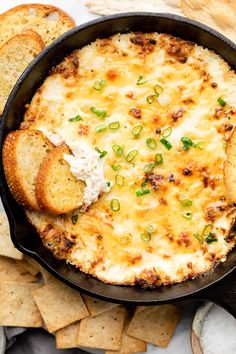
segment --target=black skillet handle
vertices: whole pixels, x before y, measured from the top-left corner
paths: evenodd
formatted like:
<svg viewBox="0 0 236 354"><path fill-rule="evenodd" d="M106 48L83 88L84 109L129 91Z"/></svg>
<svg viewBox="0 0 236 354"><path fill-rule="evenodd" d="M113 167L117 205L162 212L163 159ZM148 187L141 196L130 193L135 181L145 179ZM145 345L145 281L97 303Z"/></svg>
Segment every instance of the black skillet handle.
<svg viewBox="0 0 236 354"><path fill-rule="evenodd" d="M236 271L234 271L229 275L225 277L214 285L211 286L206 289L203 290L194 295L194 299L205 300L215 303L219 305L225 309L234 316L235 320L236 318Z"/></svg>

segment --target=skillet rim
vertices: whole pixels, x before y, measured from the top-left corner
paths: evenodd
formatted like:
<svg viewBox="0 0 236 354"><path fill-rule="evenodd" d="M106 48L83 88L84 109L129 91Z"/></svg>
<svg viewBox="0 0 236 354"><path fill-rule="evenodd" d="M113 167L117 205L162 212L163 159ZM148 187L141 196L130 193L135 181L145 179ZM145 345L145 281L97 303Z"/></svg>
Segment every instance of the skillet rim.
<svg viewBox="0 0 236 354"><path fill-rule="evenodd" d="M12 104L14 104L14 99L21 85L39 62L51 51L58 45L65 41L76 33L83 30L87 30L91 27L107 21L125 18L134 18L155 17L156 19L163 18L168 20L172 20L195 27L199 31L203 31L219 40L231 48L236 53L236 44L222 34L207 26L196 21L177 15L162 13L138 12L133 12L131 13L125 13L102 17L82 24L72 29L57 39L42 51L24 71L16 83L9 97L4 109L0 126L0 147L1 151L4 137L4 129L8 114ZM196 289L185 292L181 295L175 296L168 296L163 299L136 299L128 297L124 298L118 297L114 295L107 296L93 289L91 290L76 283L68 279L50 266L39 254L22 246L16 236L16 222L11 212L8 200L5 193L5 187L1 179L0 186L2 199L4 207L6 211L10 226L10 232L12 240L15 246L23 252L29 255L38 261L45 268L51 273L68 285L80 290L85 293L105 300L122 303L145 305L149 304L150 305L171 302L175 300L179 300L195 294L219 281L234 270L236 268L236 264L231 267L227 270L222 270L221 274L217 278L205 283ZM181 283L171 285L171 287L180 287L189 283L196 283L199 278L192 280L187 280ZM119 288L125 286L112 285L101 283L106 287L112 287ZM1 161L0 168L0 176L4 175L3 167ZM138 289L138 291L146 293L151 290ZM92 282L101 282L94 278L92 278ZM204 278L209 277L210 273L208 273ZM135 287L124 287L133 289ZM87 278L86 282L91 283ZM220 265L216 268L219 270ZM84 277L89 278L86 274ZM52 65L48 65L49 69ZM165 285L165 289L169 287ZM162 288L157 288L152 291ZM229 258L230 254L226 257Z"/></svg>

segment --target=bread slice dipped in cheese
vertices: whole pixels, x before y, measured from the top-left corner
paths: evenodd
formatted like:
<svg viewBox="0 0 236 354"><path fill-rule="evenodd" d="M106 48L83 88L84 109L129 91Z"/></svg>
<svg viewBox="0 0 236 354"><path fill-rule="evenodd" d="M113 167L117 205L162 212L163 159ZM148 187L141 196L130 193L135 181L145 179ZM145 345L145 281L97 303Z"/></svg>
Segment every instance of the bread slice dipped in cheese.
<svg viewBox="0 0 236 354"><path fill-rule="evenodd" d="M37 130L18 130L9 134L5 140L3 147L3 164L5 176L10 190L16 201L27 209L31 209L37 211L41 210L35 196L35 189L36 179L40 165L46 155L55 148L53 145L43 134L43 133Z"/></svg>

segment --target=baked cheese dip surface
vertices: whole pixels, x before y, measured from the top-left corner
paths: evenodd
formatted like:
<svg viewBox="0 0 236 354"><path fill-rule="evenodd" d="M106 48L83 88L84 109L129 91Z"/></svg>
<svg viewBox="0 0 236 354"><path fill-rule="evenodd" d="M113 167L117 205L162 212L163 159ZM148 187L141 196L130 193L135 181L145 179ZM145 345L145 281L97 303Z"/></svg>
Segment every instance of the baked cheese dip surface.
<svg viewBox="0 0 236 354"><path fill-rule="evenodd" d="M213 52L195 44L166 34L150 33L130 33L116 35L107 39L99 39L93 43L72 53L53 69L28 106L21 129L39 129L57 146L64 143L70 148L71 154L65 154L64 159L70 166L72 174L86 183L83 202L73 213L57 216L27 210L28 219L37 229L45 245L58 257L105 282L119 284L150 286L181 282L207 272L218 263L224 261L235 243L234 229L235 207L227 198L223 177L223 164L226 157L225 148L235 123L236 113L236 76L225 61Z"/></svg>

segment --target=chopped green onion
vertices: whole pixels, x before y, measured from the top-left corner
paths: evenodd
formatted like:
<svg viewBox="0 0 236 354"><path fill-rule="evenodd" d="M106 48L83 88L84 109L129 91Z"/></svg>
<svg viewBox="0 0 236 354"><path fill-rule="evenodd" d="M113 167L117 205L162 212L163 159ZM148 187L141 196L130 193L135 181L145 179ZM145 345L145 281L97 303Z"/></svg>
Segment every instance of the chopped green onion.
<svg viewBox="0 0 236 354"><path fill-rule="evenodd" d="M151 163L153 162L149 163L148 164L144 166L144 171L145 173L149 173L153 171L155 167L155 163Z"/></svg>
<svg viewBox="0 0 236 354"><path fill-rule="evenodd" d="M104 81L106 80L102 80L98 81L95 81L93 85L93 88L98 91L99 91L104 87L106 82Z"/></svg>
<svg viewBox="0 0 236 354"><path fill-rule="evenodd" d="M69 122L79 121L83 121L82 117L79 115L76 116L71 118L69 118Z"/></svg>
<svg viewBox="0 0 236 354"><path fill-rule="evenodd" d="M121 157L123 153L123 148L121 146L117 145L113 145L112 148L114 152L117 157Z"/></svg>
<svg viewBox="0 0 236 354"><path fill-rule="evenodd" d="M146 99L149 104L152 104L153 103L156 96L157 95L149 95Z"/></svg>
<svg viewBox="0 0 236 354"><path fill-rule="evenodd" d="M185 219L191 219L193 215L193 213L189 212L183 212L182 215Z"/></svg>
<svg viewBox="0 0 236 354"><path fill-rule="evenodd" d="M209 233L211 233L213 226L212 224L207 224L204 228L202 234L205 236L209 235Z"/></svg>
<svg viewBox="0 0 236 354"><path fill-rule="evenodd" d="M201 142L196 143L196 148L200 150L204 150L205 148L205 143L200 141Z"/></svg>
<svg viewBox="0 0 236 354"><path fill-rule="evenodd" d="M146 233L142 233L141 235L141 239L145 242L147 242L151 240L151 235L150 234L145 232Z"/></svg>
<svg viewBox="0 0 236 354"><path fill-rule="evenodd" d="M72 224L75 225L77 223L78 219L78 214L74 214L73 216L72 214L71 221L72 219Z"/></svg>
<svg viewBox="0 0 236 354"><path fill-rule="evenodd" d="M147 82L147 80L144 80L144 76L139 76L137 81L136 84L137 85L141 85Z"/></svg>
<svg viewBox="0 0 236 354"><path fill-rule="evenodd" d="M148 179L146 179L142 182L141 186L142 188L146 186L148 182Z"/></svg>
<svg viewBox="0 0 236 354"><path fill-rule="evenodd" d="M137 150L133 150L129 152L126 157L126 161L130 163L133 161L138 154L138 151Z"/></svg>
<svg viewBox="0 0 236 354"><path fill-rule="evenodd" d="M163 90L163 88L161 86L157 84L157 85L154 86L154 91L157 96L159 96L159 95Z"/></svg>
<svg viewBox="0 0 236 354"><path fill-rule="evenodd" d="M120 176L119 174L115 176L115 180L117 185L121 186L125 184L124 183L125 177L121 175Z"/></svg>
<svg viewBox="0 0 236 354"><path fill-rule="evenodd" d="M119 121L115 121L117 122L112 122L108 125L109 129L114 130L118 129L119 127L120 129L120 125Z"/></svg>
<svg viewBox="0 0 236 354"><path fill-rule="evenodd" d="M194 237L202 244L204 240L203 236L200 234L193 234Z"/></svg>
<svg viewBox="0 0 236 354"><path fill-rule="evenodd" d="M164 129L162 135L165 139L166 138L170 136L172 132L172 127L167 127L169 128Z"/></svg>
<svg viewBox="0 0 236 354"><path fill-rule="evenodd" d="M123 235L119 236L119 242L123 245L124 245L128 244L131 240L131 235L129 234L127 235Z"/></svg>
<svg viewBox="0 0 236 354"><path fill-rule="evenodd" d="M204 241L209 244L214 243L212 242L217 242L217 239L213 233L210 233L205 237Z"/></svg>
<svg viewBox="0 0 236 354"><path fill-rule="evenodd" d="M101 126L97 126L95 129L96 132L101 133L99 132L104 132L107 128L107 126L105 125L99 125Z"/></svg>
<svg viewBox="0 0 236 354"><path fill-rule="evenodd" d="M165 138L161 138L160 141L165 147L168 151L169 150L172 148L172 144L167 140Z"/></svg>
<svg viewBox="0 0 236 354"><path fill-rule="evenodd" d="M120 204L118 199L112 199L110 205L111 205L111 209L116 212L117 211L121 210L120 209Z"/></svg>
<svg viewBox="0 0 236 354"><path fill-rule="evenodd" d="M147 146L151 149L153 150L156 149L157 145L157 141L156 143L155 139L151 138L148 138L146 141Z"/></svg>
<svg viewBox="0 0 236 354"><path fill-rule="evenodd" d="M231 117L229 116L226 118L229 120L231 120Z"/></svg>
<svg viewBox="0 0 236 354"><path fill-rule="evenodd" d="M136 192L137 197L138 196L142 196L150 193L150 190L148 189L145 190L143 189L139 190Z"/></svg>
<svg viewBox="0 0 236 354"><path fill-rule="evenodd" d="M143 126L139 125L135 126L132 130L132 133L135 138L138 138L139 137L141 132L143 128Z"/></svg>
<svg viewBox="0 0 236 354"><path fill-rule="evenodd" d="M189 199L185 197L182 197L180 200L181 204L184 206L191 206L192 205L192 201Z"/></svg>
<svg viewBox="0 0 236 354"><path fill-rule="evenodd" d="M111 186L111 182L107 181L106 183L107 187L110 187Z"/></svg>
<svg viewBox="0 0 236 354"><path fill-rule="evenodd" d="M107 151L103 150L105 151L101 151L98 147L95 147L95 150L99 153L100 157L101 158L102 158L107 155Z"/></svg>
<svg viewBox="0 0 236 354"><path fill-rule="evenodd" d="M90 108L91 112L92 112L98 116L99 118L104 119L107 115L107 111L105 110L99 110L94 107L92 107Z"/></svg>
<svg viewBox="0 0 236 354"><path fill-rule="evenodd" d="M221 97L220 96L217 100L217 102L222 106L220 107L224 107L226 105L226 101Z"/></svg>
<svg viewBox="0 0 236 354"><path fill-rule="evenodd" d="M111 168L115 171L116 171L120 170L121 166L122 165L117 164L119 165L111 165Z"/></svg>
<svg viewBox="0 0 236 354"><path fill-rule="evenodd" d="M183 137L182 136L181 141L183 144L183 149L186 151L190 149L190 147L195 147L197 146L192 140L187 137Z"/></svg>
<svg viewBox="0 0 236 354"><path fill-rule="evenodd" d="M155 227L153 225L149 225L146 227L146 231L150 234L154 232L155 231Z"/></svg>
<svg viewBox="0 0 236 354"><path fill-rule="evenodd" d="M162 153L157 153L155 156L155 164L158 165L162 165L163 163L163 158Z"/></svg>

